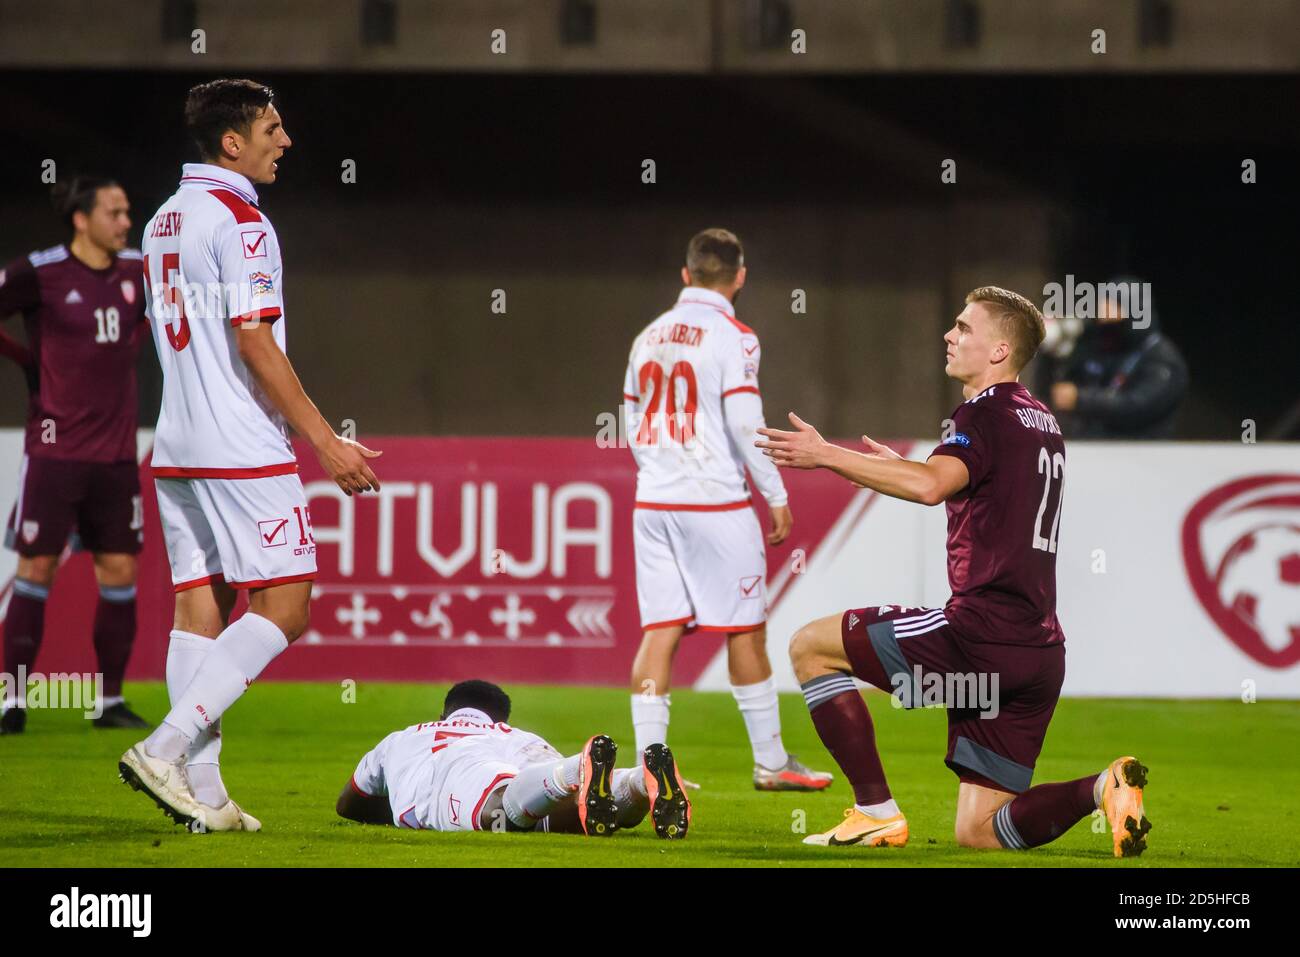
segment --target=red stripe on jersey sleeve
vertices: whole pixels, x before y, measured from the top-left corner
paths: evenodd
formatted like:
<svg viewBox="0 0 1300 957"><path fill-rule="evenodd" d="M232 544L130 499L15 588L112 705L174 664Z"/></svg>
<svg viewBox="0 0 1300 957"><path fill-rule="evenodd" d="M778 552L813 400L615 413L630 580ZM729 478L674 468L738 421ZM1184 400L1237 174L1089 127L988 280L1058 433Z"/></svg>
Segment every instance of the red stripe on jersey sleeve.
<svg viewBox="0 0 1300 957"><path fill-rule="evenodd" d="M237 223L243 224L247 223L262 222L262 217L256 208L231 191L220 189L212 189L207 192L225 205L235 217Z"/></svg>
<svg viewBox="0 0 1300 957"><path fill-rule="evenodd" d="M281 317L281 311L279 307L269 307L231 318L231 327L237 327L249 322L264 320L272 322Z"/></svg>
<svg viewBox="0 0 1300 957"><path fill-rule="evenodd" d="M752 393L756 395L760 395L759 388L752 386L741 386L722 392L722 399L734 394L743 393Z"/></svg>

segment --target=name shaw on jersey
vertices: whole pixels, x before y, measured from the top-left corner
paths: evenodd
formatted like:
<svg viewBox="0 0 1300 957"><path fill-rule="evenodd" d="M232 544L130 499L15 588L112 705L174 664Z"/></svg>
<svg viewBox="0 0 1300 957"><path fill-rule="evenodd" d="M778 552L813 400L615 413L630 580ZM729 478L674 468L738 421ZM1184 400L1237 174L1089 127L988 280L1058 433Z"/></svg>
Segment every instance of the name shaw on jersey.
<svg viewBox="0 0 1300 957"><path fill-rule="evenodd" d="M150 234L151 238L176 236L180 234L183 215L182 211L169 211L161 214L154 220L154 228Z"/></svg>

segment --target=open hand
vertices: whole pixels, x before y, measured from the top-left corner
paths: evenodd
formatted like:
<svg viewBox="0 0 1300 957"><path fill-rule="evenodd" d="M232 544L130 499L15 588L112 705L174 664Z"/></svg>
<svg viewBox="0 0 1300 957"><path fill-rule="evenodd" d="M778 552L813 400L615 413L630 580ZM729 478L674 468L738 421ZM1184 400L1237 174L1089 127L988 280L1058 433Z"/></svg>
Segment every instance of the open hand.
<svg viewBox="0 0 1300 957"><path fill-rule="evenodd" d="M788 416L796 431L787 431L768 428L757 429L758 434L765 436L767 441L757 440L754 445L761 449L780 467L814 469L822 466L824 453L830 448L815 427L803 421L791 411Z"/></svg>

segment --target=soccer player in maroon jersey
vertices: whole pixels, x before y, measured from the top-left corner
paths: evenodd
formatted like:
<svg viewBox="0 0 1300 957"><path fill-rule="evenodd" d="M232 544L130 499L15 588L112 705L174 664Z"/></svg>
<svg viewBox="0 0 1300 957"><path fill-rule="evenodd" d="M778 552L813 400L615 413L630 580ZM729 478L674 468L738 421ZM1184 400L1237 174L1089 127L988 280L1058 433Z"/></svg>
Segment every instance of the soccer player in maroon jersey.
<svg viewBox="0 0 1300 957"><path fill-rule="evenodd" d="M93 721L97 727L149 727L122 699L122 682L136 630L136 558L142 543L142 512L136 456L136 362L144 320L144 292L140 252L125 248L131 222L126 192L110 178L77 177L54 186L54 204L74 233L72 241L16 260L0 270L0 319L21 312L25 322L27 348L1 335L0 352L22 364L30 391L23 463L16 502L4 538L20 557L4 628L4 671L11 676L33 668L43 634L45 605L66 543L74 529L93 558L100 595L94 620L93 641L104 680L101 716ZM27 723L22 687L8 689L0 733L20 733Z"/></svg>
<svg viewBox="0 0 1300 957"><path fill-rule="evenodd" d="M962 383L965 402L954 411L943 441L924 463L909 461L865 436L866 454L826 443L814 428L790 413L796 432L760 428L768 440L755 443L783 467L828 469L865 488L923 505L947 504L950 599L943 608L865 607L814 621L795 633L789 651L816 729L854 788L855 804L837 827L804 840L817 845L903 846L908 840L908 823L891 794L875 744L872 720L851 675L896 695L904 708L939 703L947 709L949 732L945 763L960 778L954 836L961 846L1024 849L1046 844L1100 808L1110 821L1114 856L1136 856L1144 850L1150 824L1142 811L1147 769L1131 756L1117 758L1103 771L1071 781L1030 786L1033 770L1064 679L1064 635L1056 616L1055 569L1065 470L1065 447L1055 418L1017 379L1044 339L1043 316L1028 299L996 286L973 289L948 333L946 374Z"/></svg>

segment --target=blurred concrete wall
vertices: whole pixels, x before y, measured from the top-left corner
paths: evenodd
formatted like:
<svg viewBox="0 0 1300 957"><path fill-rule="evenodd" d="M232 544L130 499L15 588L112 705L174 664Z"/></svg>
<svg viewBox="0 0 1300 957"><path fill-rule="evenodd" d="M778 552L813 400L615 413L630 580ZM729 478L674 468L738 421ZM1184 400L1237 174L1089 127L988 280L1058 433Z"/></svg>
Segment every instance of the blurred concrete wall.
<svg viewBox="0 0 1300 957"><path fill-rule="evenodd" d="M40 0L0 0L0 66L218 69L237 66L260 69L725 72L1032 71L1130 72L1135 71L1292 70L1300 66L1300 6L1290 0L963 0L440 0ZM363 10L374 11L378 32L364 40ZM504 30L505 52L491 49L493 30ZM204 30L204 52L193 52L191 32ZM1105 54L1093 49L1096 29L1106 33ZM803 31L804 51L793 51L793 31ZM579 27L566 43L560 25L566 21Z"/></svg>
<svg viewBox="0 0 1300 957"><path fill-rule="evenodd" d="M1048 208L1031 203L959 204L940 209L910 206L782 207L755 205L719 209L710 223L700 223L698 209L668 206L625 214L604 207L515 205L505 208L442 206L435 211L409 206L289 206L266 203L284 249L289 352L309 392L334 424L351 417L363 433L595 435L599 413L618 411L628 348L638 331L676 299L685 244L693 232L707 225L727 225L744 241L751 275L738 303L738 316L760 334L764 355L760 376L769 422L780 422L791 408L833 435L935 436L960 395L943 374L943 334L972 286L994 282L1034 294L1049 277ZM0 425L20 425L24 400L17 373L0 375ZM36 203L11 218L14 237L49 233L49 213ZM491 312L494 289L505 290L507 314ZM795 289L806 292L807 314L791 313ZM144 369L156 376L150 346Z"/></svg>

